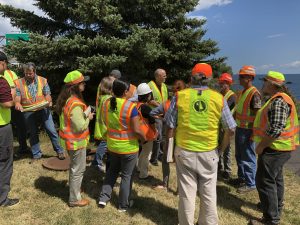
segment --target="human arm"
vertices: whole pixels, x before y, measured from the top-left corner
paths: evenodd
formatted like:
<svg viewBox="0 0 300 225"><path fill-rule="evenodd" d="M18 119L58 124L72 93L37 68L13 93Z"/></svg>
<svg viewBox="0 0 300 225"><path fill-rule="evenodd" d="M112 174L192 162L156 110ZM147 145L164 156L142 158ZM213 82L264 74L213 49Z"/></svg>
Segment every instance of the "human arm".
<svg viewBox="0 0 300 225"><path fill-rule="evenodd" d="M132 127L134 132L136 133L138 137L141 141L143 144L146 140L146 138L144 133L142 132L141 131L139 125L139 119L138 114L137 116L131 117L130 124L131 122L131 127Z"/></svg>
<svg viewBox="0 0 300 225"><path fill-rule="evenodd" d="M74 130L74 132L81 132L87 129L89 124L90 120L92 120L94 115L95 114L91 113L86 117L82 108L83 107L77 106L75 107L74 107L70 113L70 120L71 118L72 127Z"/></svg>
<svg viewBox="0 0 300 225"><path fill-rule="evenodd" d="M14 104L13 99L11 93L10 87L6 80L2 78L0 80L0 106L5 108L9 108L13 106Z"/></svg>

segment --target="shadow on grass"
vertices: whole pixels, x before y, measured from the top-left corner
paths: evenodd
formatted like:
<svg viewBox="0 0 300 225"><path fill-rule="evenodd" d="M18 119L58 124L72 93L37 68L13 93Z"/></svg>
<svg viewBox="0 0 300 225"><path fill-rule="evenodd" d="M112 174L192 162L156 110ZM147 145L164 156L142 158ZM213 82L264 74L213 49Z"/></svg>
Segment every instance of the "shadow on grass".
<svg viewBox="0 0 300 225"><path fill-rule="evenodd" d="M240 198L235 195L231 193L231 189L229 187L223 186L219 186L218 184L217 189L217 204L225 209L227 209L235 213L237 213L246 218L252 219L255 218L251 215L242 210L243 205L244 206L250 208L254 210L258 210L256 204Z"/></svg>
<svg viewBox="0 0 300 225"><path fill-rule="evenodd" d="M61 199L65 202L68 203L69 191L69 189L67 185L67 181L66 180L62 181L58 181L51 177L48 177L42 176L37 179L36 179L34 184L36 188L52 197L57 197Z"/></svg>

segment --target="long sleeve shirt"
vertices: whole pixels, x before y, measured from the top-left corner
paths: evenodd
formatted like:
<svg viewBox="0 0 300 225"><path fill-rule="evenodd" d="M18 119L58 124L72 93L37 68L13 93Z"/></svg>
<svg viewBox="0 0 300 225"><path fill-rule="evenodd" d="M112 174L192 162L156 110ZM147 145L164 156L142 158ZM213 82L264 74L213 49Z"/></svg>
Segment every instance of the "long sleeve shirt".
<svg viewBox="0 0 300 225"><path fill-rule="evenodd" d="M282 97L276 97L272 102L268 110L268 114L269 126L266 131L267 135L273 138L278 138L285 127L286 125L287 118L290 116L291 110L289 106L284 100Z"/></svg>
<svg viewBox="0 0 300 225"><path fill-rule="evenodd" d="M90 121L89 118L86 118L83 111L82 107L78 106L77 106L73 108L70 114L71 114L71 117L70 117L72 125L72 128L74 132L81 132L87 129Z"/></svg>

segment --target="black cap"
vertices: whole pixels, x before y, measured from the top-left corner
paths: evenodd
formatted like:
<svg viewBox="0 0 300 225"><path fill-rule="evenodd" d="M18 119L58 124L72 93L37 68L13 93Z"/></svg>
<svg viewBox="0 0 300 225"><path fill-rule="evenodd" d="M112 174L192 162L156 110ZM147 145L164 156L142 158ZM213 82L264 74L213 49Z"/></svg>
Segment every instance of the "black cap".
<svg viewBox="0 0 300 225"><path fill-rule="evenodd" d="M1 50L0 52L0 61L6 61L7 63L8 59L7 61L7 57Z"/></svg>

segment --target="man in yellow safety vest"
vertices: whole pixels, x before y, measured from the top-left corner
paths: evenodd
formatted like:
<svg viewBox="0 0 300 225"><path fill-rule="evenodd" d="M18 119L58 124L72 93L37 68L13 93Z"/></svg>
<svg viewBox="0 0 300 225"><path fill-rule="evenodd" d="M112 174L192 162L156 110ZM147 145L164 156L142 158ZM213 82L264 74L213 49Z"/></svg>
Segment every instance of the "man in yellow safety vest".
<svg viewBox="0 0 300 225"><path fill-rule="evenodd" d="M228 106L222 95L216 91L210 89L207 85L212 76L212 69L210 65L205 63L198 63L193 67L191 78L191 87L177 92L177 94L171 101L170 107L165 116L167 128L167 138L173 137L173 132L176 127L176 138L175 157L178 182L179 200L178 216L180 225L194 225L194 217L195 203L197 190L199 190L200 198L200 211L198 224L214 225L218 224L216 193L217 172L219 157L219 150L223 151L229 143L229 136L234 132L236 125ZM224 130L224 138L220 146L218 146L219 127L221 123Z"/></svg>
<svg viewBox="0 0 300 225"><path fill-rule="evenodd" d="M269 71L267 75L265 76L262 91L264 96L268 96L269 98L259 111L257 112L253 127L254 133L254 140L257 144L256 148L256 152L258 155L258 165L256 177L256 182L263 213L263 218L259 220L251 220L251 225L263 225L261 224L275 225L279 224L282 211L284 195L283 166L291 156L291 151L295 150L297 145L299 145L299 124L297 112L295 105L295 101L288 91L285 85L285 78L283 74L275 71Z"/></svg>

